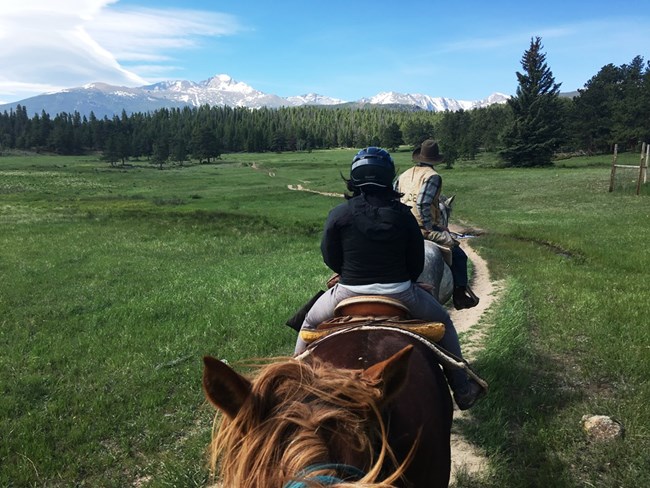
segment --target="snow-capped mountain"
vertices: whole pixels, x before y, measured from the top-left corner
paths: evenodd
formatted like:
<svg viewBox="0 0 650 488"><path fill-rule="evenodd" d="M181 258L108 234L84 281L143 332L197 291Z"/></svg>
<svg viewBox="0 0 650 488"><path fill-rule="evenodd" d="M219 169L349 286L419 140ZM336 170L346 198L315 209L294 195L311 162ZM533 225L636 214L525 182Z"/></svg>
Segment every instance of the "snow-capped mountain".
<svg viewBox="0 0 650 488"><path fill-rule="evenodd" d="M403 105L415 106L428 111L450 111L467 110L486 106L497 103L505 103L509 96L499 93L494 93L485 99L477 101L468 101L439 97L434 97L423 94L405 94L393 92L382 92L370 98L364 98L360 100L361 103Z"/></svg>
<svg viewBox="0 0 650 488"><path fill-rule="evenodd" d="M488 96L487 98L477 101L472 108L483 108L495 104L502 104L506 103L510 96L497 92Z"/></svg>
<svg viewBox="0 0 650 488"><path fill-rule="evenodd" d="M150 112L163 108L197 107L205 105L255 108L268 107L272 108L311 105L335 105L348 102L314 93L299 96L283 97L262 92L225 74L220 74L200 82L181 80L173 80L132 88L114 86L103 83L94 83L53 93L48 93L0 106L0 111L15 109L18 104L26 108L29 115L39 114L43 111L53 116L62 112L71 113L78 112L82 115L88 116L92 111L97 118L110 117L123 113ZM496 93L483 100L477 101L462 101L419 94L403 94L392 92L386 92L356 101L359 105L374 104L383 104L413 106L424 110L437 111L468 109L486 106L495 103L504 103L508 96Z"/></svg>
<svg viewBox="0 0 650 488"><path fill-rule="evenodd" d="M291 96L286 98L291 104L295 106L306 105L334 105L346 103L346 101L334 98L324 96L314 93L311 93L298 96Z"/></svg>
<svg viewBox="0 0 650 488"><path fill-rule="evenodd" d="M260 108L264 106L273 107L287 106L286 100L278 96L261 92L242 82L239 82L224 74L220 74L198 83L187 81L168 81L141 87L143 91L156 98L164 98L173 102L193 106L200 106L204 105Z"/></svg>

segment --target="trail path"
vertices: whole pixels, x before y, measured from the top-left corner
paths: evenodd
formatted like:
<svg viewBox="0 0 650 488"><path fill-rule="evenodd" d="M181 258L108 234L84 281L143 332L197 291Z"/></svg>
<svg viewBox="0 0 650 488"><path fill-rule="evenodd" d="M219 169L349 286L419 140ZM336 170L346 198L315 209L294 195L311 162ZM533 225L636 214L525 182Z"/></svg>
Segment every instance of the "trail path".
<svg viewBox="0 0 650 488"><path fill-rule="evenodd" d="M306 192L319 194L320 195L338 197L343 197L343 194L341 193L323 192L310 189L306 188L299 184L295 185L286 185L289 190Z"/></svg>
<svg viewBox="0 0 650 488"><path fill-rule="evenodd" d="M470 240L463 240L461 244L473 265L472 291L480 298L479 304L474 308L462 310L451 309L450 314L458 333L462 334L461 341L464 357L470 361L482 346L482 338L490 324L483 322L479 328L479 323L484 314L496 300L498 300L502 291L502 283L491 281L487 264L483 258L470 247ZM453 423L452 430L451 448L452 452L452 466L451 481L452 487L458 472L466 472L472 474L479 474L487 468L487 460L481 451L475 446L471 444L458 432L457 423ZM455 419L471 416L471 410L463 412L455 409L454 415ZM451 230L460 233L467 232L466 229L451 225Z"/></svg>

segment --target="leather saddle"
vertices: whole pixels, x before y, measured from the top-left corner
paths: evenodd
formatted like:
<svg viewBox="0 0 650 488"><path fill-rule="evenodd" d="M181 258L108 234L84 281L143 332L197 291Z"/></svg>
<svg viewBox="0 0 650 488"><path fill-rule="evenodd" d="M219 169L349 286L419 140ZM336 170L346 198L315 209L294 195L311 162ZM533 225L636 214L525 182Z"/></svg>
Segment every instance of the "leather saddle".
<svg viewBox="0 0 650 488"><path fill-rule="evenodd" d="M299 336L308 344L324 337L333 332L364 325L390 326L404 329L422 336L432 341L437 342L444 336L445 330L444 324L440 322L428 322L418 319L411 318L409 308L397 300L382 295L362 295L343 300L336 306L334 317L323 322L314 329L302 329Z"/></svg>

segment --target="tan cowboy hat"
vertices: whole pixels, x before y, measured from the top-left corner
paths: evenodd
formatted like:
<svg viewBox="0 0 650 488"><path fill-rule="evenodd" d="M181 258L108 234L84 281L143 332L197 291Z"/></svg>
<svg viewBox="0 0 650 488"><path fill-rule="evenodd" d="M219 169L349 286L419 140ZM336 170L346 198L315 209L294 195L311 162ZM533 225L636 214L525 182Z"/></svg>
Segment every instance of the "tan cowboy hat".
<svg viewBox="0 0 650 488"><path fill-rule="evenodd" d="M444 157L440 154L439 147L437 142L431 139L427 139L419 146L413 151L412 156L413 161L419 162L430 163L438 163L443 161Z"/></svg>

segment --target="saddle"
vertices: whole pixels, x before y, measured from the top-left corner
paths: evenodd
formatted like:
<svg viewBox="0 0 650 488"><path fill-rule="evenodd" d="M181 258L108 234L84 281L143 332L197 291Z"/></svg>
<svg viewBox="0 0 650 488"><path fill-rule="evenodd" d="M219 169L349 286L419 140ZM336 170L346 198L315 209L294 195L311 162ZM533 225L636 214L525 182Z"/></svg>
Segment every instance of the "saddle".
<svg viewBox="0 0 650 488"><path fill-rule="evenodd" d="M418 319L411 319L409 308L397 300L382 295L363 295L349 298L341 301L335 308L335 316L321 323L314 329L301 329L300 334L301 339L309 344L334 332L363 325L379 325L400 328L419 335L433 342L441 340L445 332L445 325L440 322L428 322Z"/></svg>
<svg viewBox="0 0 650 488"><path fill-rule="evenodd" d="M398 330L402 333L415 338L426 345L436 356L441 366L456 369L462 369L487 391L488 385L471 367L467 361L452 354L441 347L436 343L444 337L445 329L444 323L438 322L426 322L422 320L410 318L410 312L406 306L397 300L382 295L365 295L348 298L342 301L335 307L335 316L319 324L316 329L302 329L299 333L302 339L307 345L307 349L295 357L301 359L310 354L323 341L327 341L328 337L359 329L373 329Z"/></svg>

